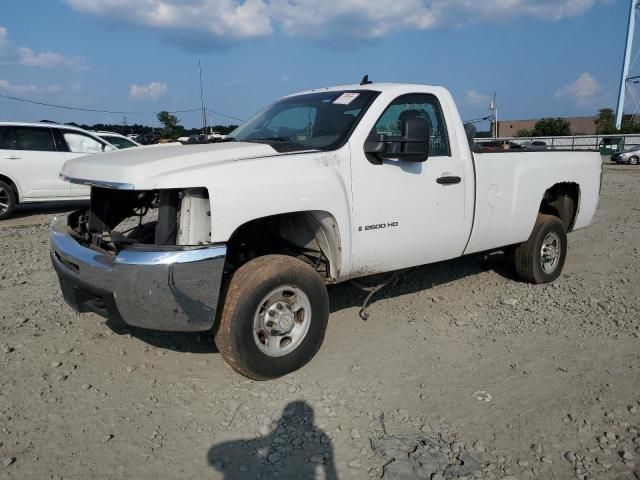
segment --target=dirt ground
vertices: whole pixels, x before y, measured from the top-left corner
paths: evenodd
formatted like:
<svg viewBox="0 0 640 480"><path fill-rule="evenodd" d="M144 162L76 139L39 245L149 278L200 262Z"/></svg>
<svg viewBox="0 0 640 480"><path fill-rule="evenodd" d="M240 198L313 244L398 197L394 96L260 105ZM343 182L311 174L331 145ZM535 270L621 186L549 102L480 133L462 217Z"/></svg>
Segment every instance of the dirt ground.
<svg viewBox="0 0 640 480"><path fill-rule="evenodd" d="M0 224L0 478L23 479L175 479L310 478L345 479L378 478L631 479L640 476L640 168L606 165L602 198L593 226L572 234L565 274L553 285L533 286L515 280L501 255L472 257L416 270L403 276L397 285L377 295L366 323L357 314L365 294L348 284L330 288L332 311L324 347L308 366L284 379L263 383L250 381L233 372L216 352L210 334L163 334L112 325L94 314L76 315L63 301L48 256L48 224L56 208L22 210L17 217Z"/></svg>

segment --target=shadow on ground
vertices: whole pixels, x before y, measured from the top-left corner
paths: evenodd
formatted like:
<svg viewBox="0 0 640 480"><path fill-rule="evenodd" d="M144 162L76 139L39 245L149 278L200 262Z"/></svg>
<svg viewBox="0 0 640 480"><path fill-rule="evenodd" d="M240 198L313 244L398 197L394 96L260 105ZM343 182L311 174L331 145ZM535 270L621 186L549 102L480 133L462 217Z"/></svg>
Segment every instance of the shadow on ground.
<svg viewBox="0 0 640 480"><path fill-rule="evenodd" d="M381 290L372 297L371 305L380 300L402 296L426 290L487 271L493 271L506 278L515 279L511 268L504 254L500 253L475 255L440 263L412 269L399 275L396 282ZM129 334L153 346L174 351L204 354L217 353L212 332L186 333L158 332L131 327L120 322L109 320L106 324L118 335ZM368 294L349 283L329 287L331 313L355 307L361 307ZM385 274L358 280L366 285L377 285L390 276ZM358 314L354 312L356 319Z"/></svg>
<svg viewBox="0 0 640 480"><path fill-rule="evenodd" d="M224 480L262 479L273 478L308 480L318 478L317 474L322 471L326 480L338 480L332 444L328 435L315 425L313 408L304 401L296 401L288 404L284 409L280 418L270 426L265 426L264 434L256 438L236 440L213 445L207 453L208 464L223 475Z"/></svg>
<svg viewBox="0 0 640 480"><path fill-rule="evenodd" d="M55 214L68 212L80 209L88 206L88 201L62 201L58 202L34 203L18 204L11 216L10 219L18 219L25 218L36 215L45 215L49 214L53 216Z"/></svg>

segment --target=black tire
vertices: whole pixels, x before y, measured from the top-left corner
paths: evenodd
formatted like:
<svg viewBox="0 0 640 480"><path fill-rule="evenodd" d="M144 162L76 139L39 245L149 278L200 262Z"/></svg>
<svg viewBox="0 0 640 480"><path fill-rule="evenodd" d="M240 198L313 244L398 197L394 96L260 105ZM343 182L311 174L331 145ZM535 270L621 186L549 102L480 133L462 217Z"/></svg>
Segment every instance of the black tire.
<svg viewBox="0 0 640 480"><path fill-rule="evenodd" d="M529 239L516 247L514 259L516 273L523 280L535 284L549 283L555 281L561 274L566 259L567 247L567 237L565 225L558 217L544 214L539 214L533 230ZM547 238L559 243L556 248L558 255L554 257L558 260L551 263L547 263L543 266L542 252L543 244Z"/></svg>
<svg viewBox="0 0 640 480"><path fill-rule="evenodd" d="M17 197L14 188L10 185L0 180L0 205L0 220L3 220L9 217L12 213L17 203Z"/></svg>
<svg viewBox="0 0 640 480"><path fill-rule="evenodd" d="M635 156L633 156L629 158L629 164L632 165L638 165L640 162L640 161L639 157Z"/></svg>
<svg viewBox="0 0 640 480"><path fill-rule="evenodd" d="M280 255L270 255L254 259L241 267L234 273L229 283L215 333L215 342L220 353L233 369L245 376L257 380L265 380L277 378L299 369L311 360L322 345L329 317L329 302L327 290L319 274L310 265L291 257ZM264 301L271 292L282 287L293 287L305 294L311 309L308 329L295 349L282 356L269 356L258 347L258 340L254 338L254 318L260 311L266 311Z"/></svg>

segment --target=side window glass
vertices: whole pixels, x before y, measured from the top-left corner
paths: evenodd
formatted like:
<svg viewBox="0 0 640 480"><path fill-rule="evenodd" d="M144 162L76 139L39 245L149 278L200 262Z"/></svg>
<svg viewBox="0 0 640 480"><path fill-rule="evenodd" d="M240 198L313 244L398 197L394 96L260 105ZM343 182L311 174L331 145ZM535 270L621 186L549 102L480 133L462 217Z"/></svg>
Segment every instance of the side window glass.
<svg viewBox="0 0 640 480"><path fill-rule="evenodd" d="M431 128L430 149L430 156L451 156L447 130L440 104L435 96L426 94L411 94L402 96L394 100L385 111L374 127L376 135L383 134L389 137L397 137L401 135L403 122L412 118L423 118L427 120Z"/></svg>
<svg viewBox="0 0 640 480"><path fill-rule="evenodd" d="M13 132L13 128L9 126L0 126L0 149L14 150L17 149L17 144Z"/></svg>
<svg viewBox="0 0 640 480"><path fill-rule="evenodd" d="M47 151L54 152L56 151L50 129L45 127L21 127L17 126L12 128L15 144L15 149L19 150L40 151Z"/></svg>
<svg viewBox="0 0 640 480"><path fill-rule="evenodd" d="M80 133L67 131L62 134L68 146L70 152L77 153L82 153L91 154L103 152L103 144L88 136Z"/></svg>
<svg viewBox="0 0 640 480"><path fill-rule="evenodd" d="M53 128L52 131L53 136L57 152L69 152L68 146L63 136L63 131L58 128Z"/></svg>

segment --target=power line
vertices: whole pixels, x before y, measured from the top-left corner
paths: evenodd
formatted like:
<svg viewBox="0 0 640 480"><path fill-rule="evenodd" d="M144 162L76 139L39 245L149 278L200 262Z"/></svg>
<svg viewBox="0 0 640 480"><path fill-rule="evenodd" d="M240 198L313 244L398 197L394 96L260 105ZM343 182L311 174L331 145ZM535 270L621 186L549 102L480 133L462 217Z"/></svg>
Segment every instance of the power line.
<svg viewBox="0 0 640 480"><path fill-rule="evenodd" d="M156 112L115 111L100 109L93 109L81 107L69 106L55 104L37 101L13 96L0 94L0 98L3 98L16 101L38 105L47 107L86 112L99 113L119 114L124 115L155 115ZM193 109L189 109L170 111L171 114L179 113L202 112L202 108L195 108ZM209 112L228 118L239 121L245 121L239 118L219 112L205 108Z"/></svg>
<svg viewBox="0 0 640 480"><path fill-rule="evenodd" d="M232 116L222 113L206 108L206 109L208 112L216 114L220 116L235 120L242 122L246 121L245 120Z"/></svg>
<svg viewBox="0 0 640 480"><path fill-rule="evenodd" d="M92 109L80 107L75 107L59 105L42 102L16 97L0 94L0 97L17 101L39 105L49 107L71 110L75 110L89 112L101 113L120 114L142 115L146 114L143 112L119 111L115 111L96 109Z"/></svg>

